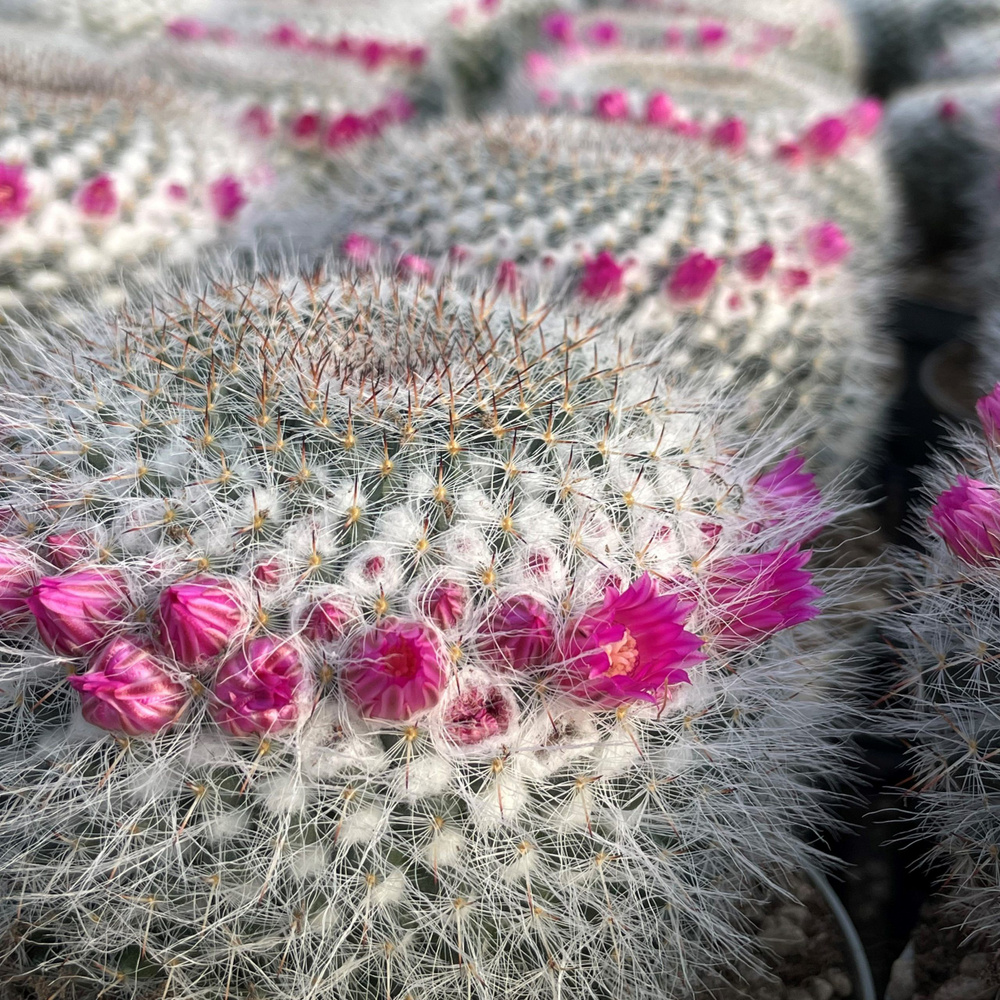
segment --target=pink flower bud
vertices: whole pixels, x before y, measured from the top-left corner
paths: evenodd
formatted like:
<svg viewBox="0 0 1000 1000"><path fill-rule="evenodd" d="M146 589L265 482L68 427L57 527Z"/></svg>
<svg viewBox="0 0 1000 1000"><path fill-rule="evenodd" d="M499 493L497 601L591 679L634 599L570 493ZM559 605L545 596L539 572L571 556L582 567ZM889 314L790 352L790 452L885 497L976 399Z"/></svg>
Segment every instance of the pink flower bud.
<svg viewBox="0 0 1000 1000"><path fill-rule="evenodd" d="M956 485L942 493L933 507L929 520L930 529L943 538L949 549L957 556L971 565L987 565L1000 556L1000 493L985 482L960 475L957 479Z"/></svg>
<svg viewBox="0 0 1000 1000"><path fill-rule="evenodd" d="M839 116L830 116L818 121L807 130L802 139L802 146L810 155L818 159L825 159L833 157L842 150L849 137L849 130L847 122Z"/></svg>
<svg viewBox="0 0 1000 1000"><path fill-rule="evenodd" d="M414 254L405 254L399 259L398 266L399 274L403 277L431 281L434 277L434 266L429 260Z"/></svg>
<svg viewBox="0 0 1000 1000"><path fill-rule="evenodd" d="M307 711L311 693L299 652L292 643L270 636L264 636L252 640L234 653L219 668L213 691L215 702L211 713L219 726L236 737L269 735L293 729Z"/></svg>
<svg viewBox="0 0 1000 1000"><path fill-rule="evenodd" d="M355 143L373 132L369 119L353 113L347 113L331 121L325 136L325 145L333 151Z"/></svg>
<svg viewBox="0 0 1000 1000"><path fill-rule="evenodd" d="M680 261L667 283L667 293L673 301L680 303L694 302L704 297L708 292L715 280L721 265L721 261L709 257L701 251L695 251Z"/></svg>
<svg viewBox="0 0 1000 1000"><path fill-rule="evenodd" d="M570 13L558 11L547 15L541 20L541 28L544 35L551 40L562 45L570 45L574 39L574 19Z"/></svg>
<svg viewBox="0 0 1000 1000"><path fill-rule="evenodd" d="M272 558L257 562L253 567L251 575L255 584L262 587L276 587L281 583L283 575L281 563L278 559Z"/></svg>
<svg viewBox="0 0 1000 1000"><path fill-rule="evenodd" d="M432 583L419 595L417 603L421 613L432 621L436 626L444 631L452 629L462 620L468 607L469 597L467 587L455 580L442 579Z"/></svg>
<svg viewBox="0 0 1000 1000"><path fill-rule="evenodd" d="M779 280L779 284L783 292L787 294L793 294L797 291L810 285L811 281L811 276L809 271L805 269L790 268L783 271Z"/></svg>
<svg viewBox="0 0 1000 1000"><path fill-rule="evenodd" d="M697 660L701 639L683 629L692 607L673 596L659 596L649 575L645 574L623 591L609 585L602 606L593 608L569 624L561 644L562 666L554 678L557 685L577 699L600 708L614 708L638 700L656 703L666 686L690 681L684 666Z"/></svg>
<svg viewBox="0 0 1000 1000"><path fill-rule="evenodd" d="M757 477L751 489L752 496L761 506L764 516L762 526L783 525L787 531L795 532L799 524L814 525L810 533L798 540L807 541L814 537L830 519L832 513L823 510L822 495L816 483L814 475L806 470L804 457L797 451L793 451L772 470ZM820 523L816 524L817 517L823 518Z"/></svg>
<svg viewBox="0 0 1000 1000"><path fill-rule="evenodd" d="M505 260L500 262L497 271L495 284L498 291L513 295L517 293L519 286L519 278L517 264L512 260Z"/></svg>
<svg viewBox="0 0 1000 1000"><path fill-rule="evenodd" d="M479 649L482 656L496 666L522 671L542 666L548 661L555 640L548 611L537 599L528 595L519 595L504 600L485 619L479 629Z"/></svg>
<svg viewBox="0 0 1000 1000"><path fill-rule="evenodd" d="M601 47L607 47L616 44L620 38L620 31L617 24L610 20L598 21L591 25L587 32L587 38L595 45Z"/></svg>
<svg viewBox="0 0 1000 1000"><path fill-rule="evenodd" d="M740 255L738 263L740 272L751 281L761 281L771 269L775 255L774 249L770 243L764 242L757 247Z"/></svg>
<svg viewBox="0 0 1000 1000"><path fill-rule="evenodd" d="M805 155L800 144L790 141L779 143L775 150L775 159L784 164L792 168L801 167L805 162Z"/></svg>
<svg viewBox="0 0 1000 1000"><path fill-rule="evenodd" d="M344 690L366 717L401 722L437 704L447 684L447 659L438 636L430 627L417 623L389 620L361 638L356 645L343 670Z"/></svg>
<svg viewBox="0 0 1000 1000"><path fill-rule="evenodd" d="M87 569L58 576L44 577L39 580L28 600L28 605L35 617L41 639L52 650L65 656L79 656L91 650L105 639L117 624L128 616L130 604L122 573L112 569Z"/></svg>
<svg viewBox="0 0 1000 1000"><path fill-rule="evenodd" d="M840 227L832 221L826 221L807 230L805 236L806 247L816 265L825 266L837 264L849 255L852 248L850 243Z"/></svg>
<svg viewBox="0 0 1000 1000"><path fill-rule="evenodd" d="M586 298L599 299L614 297L623 291L626 266L618 264L609 252L603 251L593 258L586 258L584 262L584 274L579 286L579 293Z"/></svg>
<svg viewBox="0 0 1000 1000"><path fill-rule="evenodd" d="M268 108L260 104L249 107L243 114L240 123L244 134L252 138L261 139L268 139L274 132L276 127L273 116Z"/></svg>
<svg viewBox="0 0 1000 1000"><path fill-rule="evenodd" d="M868 97L858 101L849 108L846 115L851 132L860 138L869 138L878 130L883 114L882 102L875 98Z"/></svg>
<svg viewBox="0 0 1000 1000"><path fill-rule="evenodd" d="M447 740L459 746L469 747L478 745L490 740L502 738L509 729L516 710L513 699L498 686L463 682L461 692L445 704L443 711L444 734Z"/></svg>
<svg viewBox="0 0 1000 1000"><path fill-rule="evenodd" d="M651 125L664 126L670 124L674 113L674 108L672 102L666 93L660 91L651 93L647 101L645 113L645 121Z"/></svg>
<svg viewBox="0 0 1000 1000"><path fill-rule="evenodd" d="M995 445L1000 443L1000 384L997 384L990 393L982 397L976 404L976 411L985 435L988 441Z"/></svg>
<svg viewBox="0 0 1000 1000"><path fill-rule="evenodd" d="M710 133L709 140L712 146L723 149L735 154L742 153L746 146L747 136L747 127L742 119L735 117L730 117L715 126Z"/></svg>
<svg viewBox="0 0 1000 1000"><path fill-rule="evenodd" d="M359 265L367 264L378 252L378 246L373 240L357 232L348 234L341 246L342 253L350 260Z"/></svg>
<svg viewBox="0 0 1000 1000"><path fill-rule="evenodd" d="M230 221L234 219L242 207L248 202L240 181L232 175L225 175L210 183L209 188L209 195L213 210L218 218L223 221Z"/></svg>
<svg viewBox="0 0 1000 1000"><path fill-rule="evenodd" d="M292 138L299 142L308 142L318 137L323 124L321 116L315 112L304 112L295 117L291 123L289 130Z"/></svg>
<svg viewBox="0 0 1000 1000"><path fill-rule="evenodd" d="M66 532L49 535L46 539L46 553L48 562L60 569L65 570L78 563L85 561L93 561L97 554L97 548L94 537L90 532L78 530L72 530Z"/></svg>
<svg viewBox="0 0 1000 1000"><path fill-rule="evenodd" d="M795 546L765 552L727 557L712 564L705 590L712 608L705 630L713 632L716 644L724 648L738 648L759 643L774 633L812 619L820 613L813 602L822 596L822 591L812 585L812 575L804 568L812 553Z"/></svg>
<svg viewBox="0 0 1000 1000"><path fill-rule="evenodd" d="M717 47L726 41L728 37L728 31L726 27L722 22L714 21L704 21L699 24L697 37L700 45L705 48L712 48Z"/></svg>
<svg viewBox="0 0 1000 1000"><path fill-rule="evenodd" d="M28 601L38 578L38 570L34 556L26 547L8 540L0 539L0 628L11 628L31 622L31 616Z"/></svg>
<svg viewBox="0 0 1000 1000"><path fill-rule="evenodd" d="M599 94L596 98L594 104L594 115L603 121L628 120L630 112L627 94L622 90L611 90Z"/></svg>
<svg viewBox="0 0 1000 1000"><path fill-rule="evenodd" d="M122 636L114 639L92 657L86 673L68 677L69 684L80 693L83 718L100 728L134 737L154 735L167 729L174 723L187 701L187 694L184 684L170 674L166 664L156 658L148 642L138 637Z"/></svg>
<svg viewBox="0 0 1000 1000"><path fill-rule="evenodd" d="M92 217L107 217L112 215L117 211L119 202L113 179L108 174L101 174L85 184L77 194L77 204L85 215Z"/></svg>
<svg viewBox="0 0 1000 1000"><path fill-rule="evenodd" d="M23 165L19 164L0 162L0 223L6 223L17 219L27 214L30 189L25 177Z"/></svg>
<svg viewBox="0 0 1000 1000"><path fill-rule="evenodd" d="M355 604L346 594L330 593L310 603L302 617L302 635L310 641L325 644L335 643L344 636L348 626L358 618L358 610Z"/></svg>
<svg viewBox="0 0 1000 1000"><path fill-rule="evenodd" d="M247 613L233 587L227 582L206 578L194 581L172 584L161 593L159 605L160 644L183 667L192 670L204 669L234 641L240 637L248 625Z"/></svg>

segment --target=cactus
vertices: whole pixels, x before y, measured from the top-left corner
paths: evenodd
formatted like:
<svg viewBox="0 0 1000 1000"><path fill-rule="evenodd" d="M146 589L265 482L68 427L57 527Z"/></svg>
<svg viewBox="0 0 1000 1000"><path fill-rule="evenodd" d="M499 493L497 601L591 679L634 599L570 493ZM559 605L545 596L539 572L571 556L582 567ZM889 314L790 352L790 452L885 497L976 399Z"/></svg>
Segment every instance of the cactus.
<svg viewBox="0 0 1000 1000"><path fill-rule="evenodd" d="M735 399L699 376L677 381L632 356L632 336L623 322L496 293L360 275L235 285L219 280L86 331L91 344L32 378L10 379L0 398L4 517L0 609L7 638L0 685L4 747L0 780L9 799L0 827L7 969L78 996L244 997L655 997L685 989L748 952L742 907L773 880L816 856L800 834L828 822L828 776L844 771L839 735L851 706L855 669L813 619L856 581L806 569L810 540L836 511L774 429L748 440L737 427Z"/></svg>
<svg viewBox="0 0 1000 1000"><path fill-rule="evenodd" d="M976 405L982 426L953 435L954 457L940 457L925 476L925 493L932 503L918 537L925 551L897 555L898 606L886 623L886 635L902 667L888 724L906 741L913 778L908 785L910 836L928 848L927 861L933 862L943 889L964 931L1000 945L1000 697L1000 686L994 652L1000 633L997 608L999 593L1000 482L996 473L1000 440L1000 385Z"/></svg>
<svg viewBox="0 0 1000 1000"><path fill-rule="evenodd" d="M187 263L237 215L250 190L252 164L237 142L199 109L169 91L107 73L85 63L53 56L46 60L6 58L0 72L0 308L6 315L22 311L71 317L75 302L96 294L105 305L120 301L124 285L154 278L160 263Z"/></svg>
<svg viewBox="0 0 1000 1000"><path fill-rule="evenodd" d="M1000 67L1000 23L992 25L952 32L946 37L944 45L925 65L924 76L927 81L987 77L995 75Z"/></svg>

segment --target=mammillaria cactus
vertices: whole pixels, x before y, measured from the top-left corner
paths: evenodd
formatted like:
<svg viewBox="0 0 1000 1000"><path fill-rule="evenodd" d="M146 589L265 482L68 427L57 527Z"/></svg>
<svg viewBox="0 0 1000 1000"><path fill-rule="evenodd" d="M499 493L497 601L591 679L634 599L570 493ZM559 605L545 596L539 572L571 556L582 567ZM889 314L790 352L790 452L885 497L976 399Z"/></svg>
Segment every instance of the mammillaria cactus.
<svg viewBox="0 0 1000 1000"><path fill-rule="evenodd" d="M899 605L887 623L887 637L903 669L895 690L894 730L907 741L913 777L907 790L912 797L913 839L930 844L929 860L935 861L944 891L964 929L1000 944L1000 759L1000 687L994 653L1000 630L997 602L1000 591L1000 486L996 470L1000 437L1000 385L976 404L982 428L965 430L953 438L957 456L939 460L926 477L927 495L933 500L920 537L926 552L901 554L897 558Z"/></svg>
<svg viewBox="0 0 1000 1000"><path fill-rule="evenodd" d="M843 766L837 739L856 684L852 665L805 623L850 585L809 569L809 541L837 510L776 432L745 438L729 397L695 376L678 382L631 356L627 326L508 297L372 276L234 286L219 282L89 332L93 346L7 387L0 398L4 523L0 549L0 609L7 631L2 677L5 811L0 828L7 968L82 997L133 996L149 985L164 998L474 996L648 998L684 989L747 952L741 908L761 887L814 856L799 835L826 822L826 778Z"/></svg>
<svg viewBox="0 0 1000 1000"><path fill-rule="evenodd" d="M168 265L192 262L199 248L219 238L220 231L238 215L251 192L252 164L233 137L176 94L69 59L23 60L6 54L0 72L0 314L27 311L50 314L73 309L69 300L98 295L108 305L120 301L124 287L155 277L161 260Z"/></svg>

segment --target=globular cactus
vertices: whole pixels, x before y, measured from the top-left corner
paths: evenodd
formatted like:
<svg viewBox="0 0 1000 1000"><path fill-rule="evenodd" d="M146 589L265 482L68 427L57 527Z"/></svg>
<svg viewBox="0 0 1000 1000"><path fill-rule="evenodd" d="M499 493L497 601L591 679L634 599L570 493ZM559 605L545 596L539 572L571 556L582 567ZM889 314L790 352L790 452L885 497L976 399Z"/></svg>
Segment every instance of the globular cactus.
<svg viewBox="0 0 1000 1000"><path fill-rule="evenodd" d="M4 627L0 848L6 970L82 998L155 995L168 998L475 997L650 998L679 993L746 956L745 904L816 854L802 836L828 822L829 778L845 769L839 734L848 724L857 677L816 616L858 581L809 571L809 541L837 510L775 430L749 439L738 429L735 400L698 376L675 380L633 354L628 325L494 293L357 275L316 283L301 278L251 285L212 284L88 331L91 345L4 389L0 402L4 517L0 606Z"/></svg>
<svg viewBox="0 0 1000 1000"><path fill-rule="evenodd" d="M1000 685L994 649L1000 639L1000 482L997 472L1000 443L1000 390L999 386L976 404L982 427L963 431L953 437L954 456L940 458L925 476L925 490L931 504L919 536L924 551L898 555L898 605L886 624L886 636L901 666L888 723L907 744L912 777L906 786L910 836L924 847L962 929L1000 945Z"/></svg>
<svg viewBox="0 0 1000 1000"><path fill-rule="evenodd" d="M835 475L865 455L886 396L883 383L888 367L853 271L879 270L869 218L841 219L827 195L806 190L797 198L787 172L655 130L563 118L547 119L498 118L480 125L449 125L406 136L345 158L356 176L332 186L332 209L306 208L301 219L281 213L260 223L256 233L281 241L293 234L291 249L340 247L357 259L380 251L399 259L402 269L468 273L492 268L501 284L544 278L637 319L652 350L659 337L687 328L685 355L672 357L687 370L709 370L724 384L752 388L752 406L744 415L751 426L785 406L815 428L807 449L827 472Z"/></svg>
<svg viewBox="0 0 1000 1000"><path fill-rule="evenodd" d="M239 142L200 108L173 93L70 59L21 60L6 55L0 68L0 315L23 312L71 317L77 300L97 298L106 305L120 301L125 287L155 278L161 265L189 264L201 248L215 241L240 212L253 189L253 163L240 148Z"/></svg>

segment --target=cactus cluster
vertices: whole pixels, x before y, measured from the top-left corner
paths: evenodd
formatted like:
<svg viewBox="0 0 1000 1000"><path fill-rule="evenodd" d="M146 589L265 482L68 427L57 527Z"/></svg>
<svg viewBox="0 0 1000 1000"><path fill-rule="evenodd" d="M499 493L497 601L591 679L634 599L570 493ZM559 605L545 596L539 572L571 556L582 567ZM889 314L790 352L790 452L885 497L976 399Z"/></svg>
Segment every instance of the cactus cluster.
<svg viewBox="0 0 1000 1000"><path fill-rule="evenodd" d="M837 740L856 681L850 659L812 628L848 582L807 568L811 540L836 511L777 432L745 436L731 394L635 358L622 321L458 288L366 274L314 281L298 278L172 292L158 306L85 331L90 341L42 376L10 378L0 397L0 609L5 629L0 781L8 797L0 853L7 963L54 991L72 987L76 996L252 997L654 997L694 986L703 971L729 967L749 950L741 906L780 873L815 856L801 836L828 821L828 778L843 757Z"/></svg>

